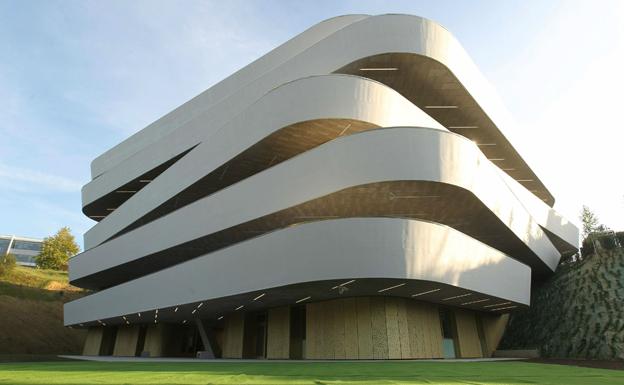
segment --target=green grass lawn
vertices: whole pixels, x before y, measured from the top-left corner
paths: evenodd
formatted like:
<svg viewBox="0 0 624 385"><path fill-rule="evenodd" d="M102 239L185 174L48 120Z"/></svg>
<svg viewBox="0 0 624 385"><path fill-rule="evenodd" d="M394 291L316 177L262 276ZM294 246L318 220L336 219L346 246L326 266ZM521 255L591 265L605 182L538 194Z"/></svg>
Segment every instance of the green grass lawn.
<svg viewBox="0 0 624 385"><path fill-rule="evenodd" d="M10 283L18 285L39 288L44 288L51 282L57 282L67 284L68 280L68 274L66 271L62 271L43 269L39 269L28 267L18 265L11 271L1 277L0 280Z"/></svg>
<svg viewBox="0 0 624 385"><path fill-rule="evenodd" d="M0 384L25 385L46 384L168 384L172 385L203 384L308 384L312 385L329 384L477 384L554 384L571 385L575 384L608 385L624 384L624 371L609 370L518 362L445 363L429 362L380 362L274 363L222 362L188 363L119 363L62 361L39 363L0 363Z"/></svg>

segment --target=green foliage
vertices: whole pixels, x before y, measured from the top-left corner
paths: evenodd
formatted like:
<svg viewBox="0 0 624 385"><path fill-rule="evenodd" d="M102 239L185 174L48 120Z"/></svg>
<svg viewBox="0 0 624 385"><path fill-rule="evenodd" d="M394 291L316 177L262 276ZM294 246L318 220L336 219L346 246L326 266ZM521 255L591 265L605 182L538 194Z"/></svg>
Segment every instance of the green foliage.
<svg viewBox="0 0 624 385"><path fill-rule="evenodd" d="M12 271L13 271L16 265L16 261L15 257L11 254L8 254L0 259L0 277L3 276L7 275Z"/></svg>
<svg viewBox="0 0 624 385"><path fill-rule="evenodd" d="M608 250L602 242L602 238L614 240L614 235L594 233L584 240L583 249L592 249L592 241L596 240L596 246L601 246L599 254L559 267L554 274L542 282L534 284L531 295L531 305L529 309L513 313L499 349L539 348L542 357L596 359L624 359L624 333L622 333L624 320L624 248L617 247Z"/></svg>
<svg viewBox="0 0 624 385"><path fill-rule="evenodd" d="M68 259L75 255L80 251L73 235L68 227L63 227L53 236L45 238L43 242L41 252L36 258L37 267L44 269L67 270Z"/></svg>
<svg viewBox="0 0 624 385"><path fill-rule="evenodd" d="M620 232L617 232L615 235L618 242L620 246L620 247L624 247L624 231Z"/></svg>
<svg viewBox="0 0 624 385"><path fill-rule="evenodd" d="M617 247L616 239L614 235L615 234L604 234L599 238L600 244L601 242L602 247L608 250L611 250Z"/></svg>
<svg viewBox="0 0 624 385"><path fill-rule="evenodd" d="M594 245L592 239L589 238L591 237L587 237L582 241L581 253L584 257L588 256L594 253L595 250Z"/></svg>
<svg viewBox="0 0 624 385"><path fill-rule="evenodd" d="M582 225L582 234L583 240L590 234L598 229L599 225L599 219L587 206L583 205L581 213L579 217L581 221Z"/></svg>

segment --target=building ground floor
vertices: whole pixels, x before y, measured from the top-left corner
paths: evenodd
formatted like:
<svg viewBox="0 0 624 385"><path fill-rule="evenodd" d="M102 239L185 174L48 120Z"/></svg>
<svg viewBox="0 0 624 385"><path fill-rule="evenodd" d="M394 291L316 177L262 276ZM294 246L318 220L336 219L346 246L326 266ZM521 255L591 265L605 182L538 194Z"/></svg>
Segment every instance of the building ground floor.
<svg viewBox="0 0 624 385"><path fill-rule="evenodd" d="M163 357L194 357L199 353L205 357L259 359L410 359L433 358L473 358L490 357L500 341L509 315L451 307L399 297L375 296L343 298L320 302L304 303L250 312L239 309L216 319L202 316L176 324L147 320L145 324L103 325L89 328L83 355Z"/></svg>

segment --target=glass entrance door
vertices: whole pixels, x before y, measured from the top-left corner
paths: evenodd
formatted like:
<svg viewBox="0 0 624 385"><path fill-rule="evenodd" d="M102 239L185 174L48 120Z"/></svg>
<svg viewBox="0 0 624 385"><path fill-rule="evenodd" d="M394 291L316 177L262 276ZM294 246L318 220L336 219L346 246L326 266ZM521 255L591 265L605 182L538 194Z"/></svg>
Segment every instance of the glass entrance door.
<svg viewBox="0 0 624 385"><path fill-rule="evenodd" d="M456 348L455 350L456 343L455 339L456 335L454 325L455 325L452 312L447 309L440 309L440 316L441 330L443 341L442 345L444 358L456 358Z"/></svg>

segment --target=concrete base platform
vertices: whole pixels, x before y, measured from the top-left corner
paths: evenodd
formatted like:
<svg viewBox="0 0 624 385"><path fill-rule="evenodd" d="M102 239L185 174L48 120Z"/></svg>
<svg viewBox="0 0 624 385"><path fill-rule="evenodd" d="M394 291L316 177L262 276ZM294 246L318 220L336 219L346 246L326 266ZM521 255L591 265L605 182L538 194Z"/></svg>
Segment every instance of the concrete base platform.
<svg viewBox="0 0 624 385"><path fill-rule="evenodd" d="M296 360L240 359L208 359L164 357L156 357L152 358L144 357L128 357L106 356L90 356L68 355L60 355L57 357L78 360L102 362L177 362L183 363L185 362L192 363L222 363L227 362L238 363L284 363L295 362L299 363L304 362L321 362L325 363L332 362L405 362L409 361L416 362L439 362L443 363L462 362L487 362L523 360L523 358L477 358L455 359L436 359L392 360Z"/></svg>

